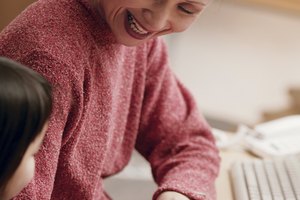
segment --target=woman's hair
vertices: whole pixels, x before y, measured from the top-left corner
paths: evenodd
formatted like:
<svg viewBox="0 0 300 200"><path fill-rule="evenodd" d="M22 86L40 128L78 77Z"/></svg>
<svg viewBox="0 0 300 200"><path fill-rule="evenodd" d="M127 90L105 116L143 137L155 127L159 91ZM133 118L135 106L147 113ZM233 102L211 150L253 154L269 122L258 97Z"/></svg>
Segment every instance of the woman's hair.
<svg viewBox="0 0 300 200"><path fill-rule="evenodd" d="M5 186L18 167L28 147L34 139L38 136L51 113L52 106L51 91L51 86L42 76L30 69L20 64L6 58L0 57L0 193L4 191Z"/></svg>

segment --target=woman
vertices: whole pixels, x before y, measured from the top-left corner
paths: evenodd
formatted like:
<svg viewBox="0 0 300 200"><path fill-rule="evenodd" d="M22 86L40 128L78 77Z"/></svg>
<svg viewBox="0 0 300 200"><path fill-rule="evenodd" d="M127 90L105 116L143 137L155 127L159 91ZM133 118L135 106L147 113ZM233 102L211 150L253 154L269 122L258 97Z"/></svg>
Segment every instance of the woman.
<svg viewBox="0 0 300 200"><path fill-rule="evenodd" d="M103 190L103 179L122 170L127 164L134 147L150 162L155 180L159 186L152 199L160 200L175 199L179 200L192 199L200 200L207 199L215 199L214 182L218 172L219 157L208 125L198 112L194 100L187 90L175 77L169 68L168 57L165 44L158 36L182 31L189 27L209 2L209 0L161 0L40 0L32 5L12 22L0 35L0 54L16 59L42 74L55 86L54 97L54 110L45 139L44 147L38 157L37 175L32 183L17 199L29 198L34 199L110 199Z"/></svg>

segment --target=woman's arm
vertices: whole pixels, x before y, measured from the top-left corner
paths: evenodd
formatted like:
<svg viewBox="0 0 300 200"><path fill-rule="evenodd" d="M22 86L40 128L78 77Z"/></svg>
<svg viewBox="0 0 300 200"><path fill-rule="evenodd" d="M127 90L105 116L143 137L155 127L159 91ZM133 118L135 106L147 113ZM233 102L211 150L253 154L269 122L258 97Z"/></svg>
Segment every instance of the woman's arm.
<svg viewBox="0 0 300 200"><path fill-rule="evenodd" d="M167 198L170 193L165 193L161 196L162 192L171 191L180 193L194 200L211 200L215 199L215 191L214 182L219 170L219 157L210 128L205 120L198 111L196 104L193 98L186 88L178 81L168 65L166 48L163 42L159 38L153 42L150 49L149 60L149 67L147 75L147 81L142 112L142 117L140 125L140 131L137 140L136 147L150 163L155 181L158 183L159 187L154 195L153 199Z"/></svg>

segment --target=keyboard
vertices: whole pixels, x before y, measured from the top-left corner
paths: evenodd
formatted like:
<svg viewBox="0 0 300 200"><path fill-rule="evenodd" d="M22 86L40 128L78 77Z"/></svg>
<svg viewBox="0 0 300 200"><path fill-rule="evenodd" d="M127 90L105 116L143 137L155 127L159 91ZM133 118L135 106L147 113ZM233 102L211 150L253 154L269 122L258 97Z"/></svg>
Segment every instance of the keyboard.
<svg viewBox="0 0 300 200"><path fill-rule="evenodd" d="M272 159L243 161L234 163L231 167L230 172L235 200L300 200L300 156L288 156L290 157Z"/></svg>

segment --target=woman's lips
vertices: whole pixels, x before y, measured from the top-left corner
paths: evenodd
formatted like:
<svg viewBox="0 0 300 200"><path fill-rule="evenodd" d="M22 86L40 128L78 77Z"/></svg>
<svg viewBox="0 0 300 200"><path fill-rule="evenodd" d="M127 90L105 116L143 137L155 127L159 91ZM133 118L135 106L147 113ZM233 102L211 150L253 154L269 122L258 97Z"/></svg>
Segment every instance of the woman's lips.
<svg viewBox="0 0 300 200"><path fill-rule="evenodd" d="M125 28L129 35L136 39L142 40L143 39L147 38L151 33L151 32L147 30L136 20L132 14L128 11L124 21L125 21Z"/></svg>

